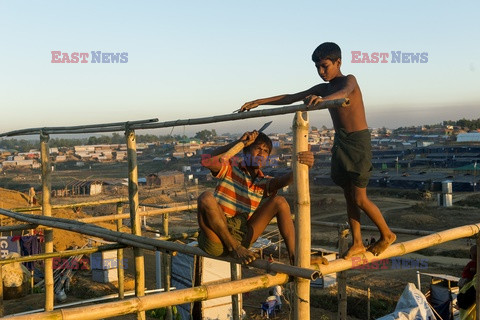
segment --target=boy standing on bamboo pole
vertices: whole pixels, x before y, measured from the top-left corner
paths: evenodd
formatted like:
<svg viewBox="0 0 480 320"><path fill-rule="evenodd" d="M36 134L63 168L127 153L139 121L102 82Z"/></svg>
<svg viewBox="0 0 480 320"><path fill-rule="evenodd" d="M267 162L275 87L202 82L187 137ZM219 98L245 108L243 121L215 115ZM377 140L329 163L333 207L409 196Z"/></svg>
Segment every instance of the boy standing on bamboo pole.
<svg viewBox="0 0 480 320"><path fill-rule="evenodd" d="M266 177L261 170L262 166L266 163L272 149L272 141L262 132L253 131L244 133L240 139L215 150L211 154L202 156L202 165L210 170L218 182L214 192L207 191L201 194L198 199L198 222L201 230L198 237L199 247L210 255L220 256L229 254L247 264L258 258L257 254L247 249L257 240L273 217L277 218L278 227L286 245L291 265L294 261L295 241L295 230L291 215L290 207L284 197L276 195L277 190L289 185L293 180L292 172L276 178ZM314 159L310 150L298 154L299 162L312 167ZM244 155L243 159L239 159L234 156L242 150Z"/></svg>
<svg viewBox="0 0 480 320"><path fill-rule="evenodd" d="M333 108L329 109L335 131L335 138L332 150L331 175L334 182L343 188L346 201L349 223L353 239L353 243L343 258L348 258L367 251L362 242L360 216L362 209L380 230L381 238L367 249L377 256L396 240L396 236L388 227L379 209L367 196L366 188L372 171L371 158L371 144L361 91L355 77L351 75L344 76L340 71L341 61L341 50L337 44L326 42L317 47L311 56L319 75L326 83L322 83L304 91L292 94L286 94L247 102L241 107L240 112L247 111L261 105L287 105L301 100L308 105L316 105L326 100L346 98L350 99L350 106L346 108Z"/></svg>

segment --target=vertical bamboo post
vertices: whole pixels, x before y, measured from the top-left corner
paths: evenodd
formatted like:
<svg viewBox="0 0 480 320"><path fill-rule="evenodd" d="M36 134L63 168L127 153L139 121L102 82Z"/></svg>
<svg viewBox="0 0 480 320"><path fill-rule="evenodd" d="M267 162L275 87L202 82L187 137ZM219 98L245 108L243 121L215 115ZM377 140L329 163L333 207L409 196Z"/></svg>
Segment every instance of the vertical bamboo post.
<svg viewBox="0 0 480 320"><path fill-rule="evenodd" d="M295 265L300 267L309 268L310 264L311 243L310 200L308 166L299 163L297 154L302 151L308 151L308 114L305 112L296 112L293 123L294 140L293 161L293 172L295 191L295 229L296 227ZM296 277L295 281L294 314L294 320L299 320L310 319L310 280Z"/></svg>
<svg viewBox="0 0 480 320"><path fill-rule="evenodd" d="M341 272L337 273L337 286L338 310L337 319L342 320L347 320L347 302L346 279L346 271ZM350 230L339 228L339 253L341 257L348 249L348 242L347 238Z"/></svg>
<svg viewBox="0 0 480 320"><path fill-rule="evenodd" d="M480 275L477 271L476 284L476 320L480 320ZM480 233L476 235L477 254L476 261L477 265L477 269L478 271L478 266L480 266Z"/></svg>
<svg viewBox="0 0 480 320"><path fill-rule="evenodd" d="M40 135L41 159L42 181L42 214L45 216L51 216L52 212L50 200L51 184L51 171L49 151L49 135L42 132ZM54 307L54 289L53 266L53 258L44 259L44 272L45 294L45 311L51 311ZM53 252L53 229L48 227L44 229L45 245L45 253L49 253Z"/></svg>
<svg viewBox="0 0 480 320"><path fill-rule="evenodd" d="M124 259L123 254L123 249L117 249L117 269L118 281L119 299L124 299L124 271L125 265L123 259ZM118 215L123 213L123 205L120 201L117 205L116 210L116 214ZM122 219L117 219L117 231L121 233L122 223Z"/></svg>
<svg viewBox="0 0 480 320"><path fill-rule="evenodd" d="M232 298L232 320L241 320L242 306L242 295L240 294L236 294L231 296ZM231 279L232 281L239 280L242 278L241 273L241 265L239 264L234 263L230 263L231 271Z"/></svg>
<svg viewBox="0 0 480 320"><path fill-rule="evenodd" d="M4 312L3 295L3 278L2 267L4 267L0 265L0 317L2 317L4 316Z"/></svg>
<svg viewBox="0 0 480 320"><path fill-rule="evenodd" d="M370 287L368 287L367 290L367 320L370 320L371 316L370 305L371 294Z"/></svg>
<svg viewBox="0 0 480 320"><path fill-rule="evenodd" d="M171 275L170 264L171 260L170 255L165 253L161 255L162 263L162 275L163 279L162 280L164 289L164 293L170 291L171 283ZM168 237L169 231L169 213L162 215L163 234ZM166 320L172 320L173 317L171 305L165 308L167 309L166 316Z"/></svg>
<svg viewBox="0 0 480 320"><path fill-rule="evenodd" d="M128 170L129 171L128 180L129 201L131 230L133 234L141 236L141 226L140 217L138 213L139 202L138 191L138 169L137 164L136 141L134 130L129 130L128 125L125 134L127 142ZM145 275L143 250L136 247L134 248L135 270L135 292L136 296L145 296ZM145 320L145 311L137 312L137 319Z"/></svg>

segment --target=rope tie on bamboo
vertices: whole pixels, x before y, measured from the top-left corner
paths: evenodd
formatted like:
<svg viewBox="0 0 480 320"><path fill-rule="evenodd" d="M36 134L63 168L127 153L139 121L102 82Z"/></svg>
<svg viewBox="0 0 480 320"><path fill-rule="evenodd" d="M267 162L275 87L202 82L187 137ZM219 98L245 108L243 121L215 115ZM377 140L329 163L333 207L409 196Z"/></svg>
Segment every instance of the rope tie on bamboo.
<svg viewBox="0 0 480 320"><path fill-rule="evenodd" d="M46 133L47 128L44 128L40 130L40 138L44 140L48 140L49 139L49 135L50 134Z"/></svg>

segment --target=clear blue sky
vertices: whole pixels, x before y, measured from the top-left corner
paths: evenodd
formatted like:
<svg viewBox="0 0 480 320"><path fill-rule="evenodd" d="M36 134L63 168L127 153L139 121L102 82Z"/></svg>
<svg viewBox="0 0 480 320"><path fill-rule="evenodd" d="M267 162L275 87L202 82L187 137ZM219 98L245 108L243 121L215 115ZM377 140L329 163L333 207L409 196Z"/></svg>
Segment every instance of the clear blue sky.
<svg viewBox="0 0 480 320"><path fill-rule="evenodd" d="M394 127L479 117L480 59L479 23L480 1L330 1L198 1L6 1L0 0L0 34L2 41L0 65L0 132L39 126L62 126L134 120L158 117L162 121L215 115L229 113L247 101L267 96L300 91L321 82L310 59L312 51L323 41L335 41L343 50L342 72L356 75L363 92L370 127ZM64 52L128 52L128 64L52 64L51 53L54 49ZM352 63L351 51L374 52L396 52L428 52L428 62L423 64L382 64ZM238 132L258 126L263 120L252 120L217 125L217 132ZM327 111L317 111L310 116L312 126L332 126ZM270 132L288 131L292 116L282 116L274 119ZM186 129L187 135L213 126L194 126ZM175 128L174 135L183 133L184 128Z"/></svg>

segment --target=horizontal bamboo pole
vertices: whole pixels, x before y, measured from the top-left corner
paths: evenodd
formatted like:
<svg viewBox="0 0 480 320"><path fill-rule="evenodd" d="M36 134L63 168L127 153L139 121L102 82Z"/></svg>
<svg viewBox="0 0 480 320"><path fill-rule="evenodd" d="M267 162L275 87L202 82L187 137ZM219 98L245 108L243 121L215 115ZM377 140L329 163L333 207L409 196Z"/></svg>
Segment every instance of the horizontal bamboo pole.
<svg viewBox="0 0 480 320"><path fill-rule="evenodd" d="M375 256L369 252L355 256L348 260L344 259L338 259L334 261L330 261L328 265L314 265L320 271L322 275L338 272L350 269L356 266L392 257L399 256L450 241L472 236L478 234L480 230L480 224L476 224L468 225L446 230L422 237L391 245L383 253L378 256Z"/></svg>
<svg viewBox="0 0 480 320"><path fill-rule="evenodd" d="M38 227L38 224L16 224L18 225L1 226L0 229L0 233L3 232L18 231L23 230L34 229Z"/></svg>
<svg viewBox="0 0 480 320"><path fill-rule="evenodd" d="M159 209L147 211L140 211L138 216L150 216L170 213L175 212L185 211L194 209L198 208L196 204L188 206L182 206L169 208ZM79 219L79 221L87 223L94 223L108 221L130 218L130 213L120 214L101 216L95 217L91 217Z"/></svg>
<svg viewBox="0 0 480 320"><path fill-rule="evenodd" d="M35 134L41 131L52 134L75 134L84 133L107 132L116 132L125 130L125 124L128 124L129 129L133 130L140 129L145 129L162 128L189 125L196 125L229 121L278 115L293 113L300 111L309 111L341 107L348 107L350 103L348 99L337 99L333 100L324 101L315 106L297 105L274 108L263 109L259 109L252 111L239 113L227 114L218 116L199 118L170 121L159 123L149 123L148 120L144 123L126 122L98 125L89 125L69 127L61 127L39 128L26 129L13 131L0 134L0 137L5 136L30 135Z"/></svg>
<svg viewBox="0 0 480 320"><path fill-rule="evenodd" d="M41 132L48 134L54 133L67 130L78 131L86 129L93 129L109 127L114 127L123 126L124 130L126 125L148 123L159 121L157 117L153 119L141 120L125 122L108 123L100 124L82 125L78 126L60 127L51 127L33 128L17 130L4 133L0 134L0 136L7 136L28 135L37 134Z"/></svg>
<svg viewBox="0 0 480 320"><path fill-rule="evenodd" d="M100 319L118 316L136 312L148 310L198 301L208 300L256 290L265 289L277 285L281 285L288 282L288 275L280 273L275 275L268 274L245 279L222 283L206 285L192 288L178 290L127 299L100 304L72 308L12 317L6 317L3 319L28 320L37 320L41 319L56 320L75 320L80 319L87 320Z"/></svg>
<svg viewBox="0 0 480 320"><path fill-rule="evenodd" d="M174 252L180 252L188 254L202 256L235 263L239 263L239 260L228 257L216 257L209 255L199 248L178 243L148 238L127 233L119 232L106 229L99 226L88 224L82 222L61 218L48 217L30 214L18 213L10 211L4 209L0 209L0 214L14 218L18 220L66 230L97 237L110 241L124 244L128 246L142 248L147 250L156 251L156 250ZM249 264L250 266L270 271L286 273L292 276L315 280L319 277L319 271L310 269L291 266L275 262L269 262L265 260L256 260Z"/></svg>
<svg viewBox="0 0 480 320"><path fill-rule="evenodd" d="M238 113L228 114L216 116L200 118L170 121L154 123L142 125L134 125L130 127L133 129L145 129L160 128L181 126L206 124L252 118L280 115L292 113L299 111L309 111L342 107L348 107L350 103L348 99L337 99L335 100L330 100L324 101L315 106L308 106L304 104L280 107L275 108L257 109L253 111Z"/></svg>
<svg viewBox="0 0 480 320"><path fill-rule="evenodd" d="M50 208L55 209L76 208L88 206L96 206L100 205L117 203L122 202L128 202L128 197L120 197L118 198L108 199L104 200L92 201L75 203L63 204L52 205ZM41 211L43 209L40 207L20 207L22 208L17 208L11 209L12 211L17 212Z"/></svg>
<svg viewBox="0 0 480 320"><path fill-rule="evenodd" d="M415 230L399 228L390 228L391 231L397 234L421 235L430 235L436 232L433 231ZM312 221L311 224L313 226L324 226L336 228L344 226L344 224L328 222L320 221ZM378 228L375 226L362 225L361 228L363 230L374 231L378 231Z"/></svg>
<svg viewBox="0 0 480 320"><path fill-rule="evenodd" d="M115 250L121 248L125 248L127 245L119 244L108 244L110 245L105 245L97 247L88 248L80 249L76 249L61 251L48 253L44 253L32 255L6 259L0 259L0 265L3 265L16 262L27 262L41 260L49 258L53 258L66 257L74 256L82 254L88 254L96 252L101 252L111 250Z"/></svg>

